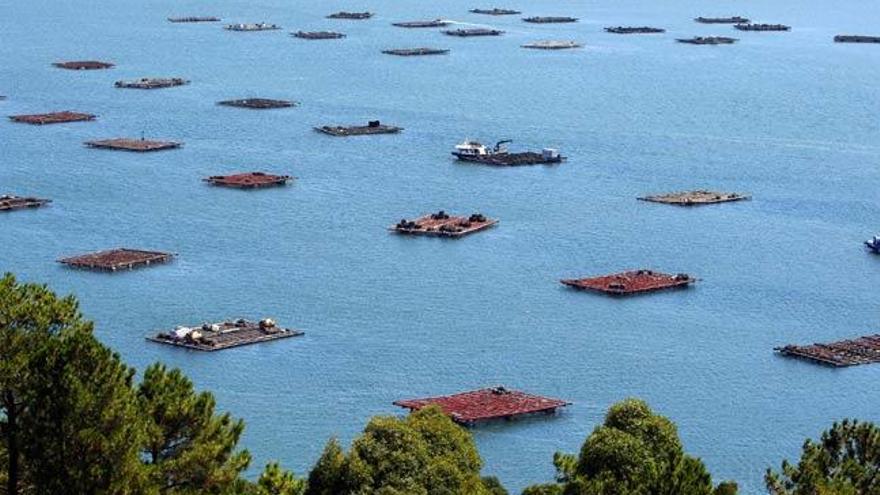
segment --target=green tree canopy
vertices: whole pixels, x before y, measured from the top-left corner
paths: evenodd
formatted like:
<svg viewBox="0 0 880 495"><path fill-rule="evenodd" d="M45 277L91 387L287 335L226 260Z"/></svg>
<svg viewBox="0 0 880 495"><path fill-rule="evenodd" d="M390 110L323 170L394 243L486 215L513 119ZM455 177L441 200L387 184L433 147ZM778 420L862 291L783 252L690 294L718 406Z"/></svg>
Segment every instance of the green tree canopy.
<svg viewBox="0 0 880 495"><path fill-rule="evenodd" d="M711 477L703 462L684 453L675 425L669 419L654 413L645 402L635 399L628 399L610 407L604 423L595 429L582 446L579 457L558 453L553 457L557 472L557 483L538 485L527 488L523 495L711 495L715 493L736 493L736 484L726 483L713 488Z"/></svg>
<svg viewBox="0 0 880 495"><path fill-rule="evenodd" d="M401 419L394 417L376 417L371 420L360 437L355 440L350 451L346 455L335 439L330 441L310 474L306 495L355 495L366 494L389 495L491 495L504 493L497 480L480 478L482 463L470 433L455 424L437 408L426 408Z"/></svg>
<svg viewBox="0 0 880 495"><path fill-rule="evenodd" d="M853 420L845 420L839 423L834 423L831 429L823 432L818 442L809 439L804 443L800 460L796 466L783 460L781 472L777 473L768 468L765 478L767 489L772 495L833 495L880 494L880 429L872 423Z"/></svg>

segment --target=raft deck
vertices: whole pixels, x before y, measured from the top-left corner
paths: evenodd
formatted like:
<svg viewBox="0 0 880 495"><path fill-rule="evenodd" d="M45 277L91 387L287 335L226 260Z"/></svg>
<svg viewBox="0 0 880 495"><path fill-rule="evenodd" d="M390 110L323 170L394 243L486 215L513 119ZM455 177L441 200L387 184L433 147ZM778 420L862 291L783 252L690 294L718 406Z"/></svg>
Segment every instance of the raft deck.
<svg viewBox="0 0 880 495"><path fill-rule="evenodd" d="M498 36L504 33L503 31L499 30L483 28L469 28L465 29L445 30L442 32L447 35L461 37L470 37L493 36Z"/></svg>
<svg viewBox="0 0 880 495"><path fill-rule="evenodd" d="M542 40L521 45L523 48L547 50L556 50L580 48L582 45L574 41L562 40Z"/></svg>
<svg viewBox="0 0 880 495"><path fill-rule="evenodd" d="M262 98L248 98L244 99L227 100L218 102L218 105L254 109L272 109L293 107L297 105L297 103L293 101L268 99Z"/></svg>
<svg viewBox="0 0 880 495"><path fill-rule="evenodd" d="M139 139L125 138L115 138L103 140L88 141L83 144L92 148L118 150L136 152L151 152L178 148L182 146L182 143L176 142L166 141L148 140L143 138Z"/></svg>
<svg viewBox="0 0 880 495"><path fill-rule="evenodd" d="M342 33L335 32L329 31L320 31L310 32L298 31L290 35L297 38L311 40L339 39L347 37Z"/></svg>
<svg viewBox="0 0 880 495"><path fill-rule="evenodd" d="M681 43L699 45L719 45L736 43L739 39L728 37L715 36L703 37L698 36L698 37L683 39L680 38L675 41Z"/></svg>
<svg viewBox="0 0 880 495"><path fill-rule="evenodd" d="M665 33L666 29L645 26L639 27L634 27L619 26L615 27L607 27L603 29L608 33L621 34L650 34Z"/></svg>
<svg viewBox="0 0 880 495"><path fill-rule="evenodd" d="M388 229L399 234L454 238L458 238L492 227L498 223L497 219L488 218L478 212L467 217L449 215L442 211L422 216L413 220L403 219Z"/></svg>
<svg viewBox="0 0 880 495"><path fill-rule="evenodd" d="M276 175L259 172L249 172L223 176L210 176L202 180L213 185L244 189L260 188L285 185L293 177L286 175Z"/></svg>
<svg viewBox="0 0 880 495"><path fill-rule="evenodd" d="M327 126L315 127L315 131L338 137L358 136L363 135L388 134L393 134L398 133L404 129L400 127L380 124L380 121L371 121L365 126Z"/></svg>
<svg viewBox="0 0 880 495"><path fill-rule="evenodd" d="M0 195L0 211L9 211L28 208L35 208L44 206L49 204L52 200L33 197L21 197L10 195Z"/></svg>
<svg viewBox="0 0 880 495"><path fill-rule="evenodd" d="M735 193L717 192L702 190L695 190L656 195L651 195L637 198L638 200L650 202L669 204L681 206L691 206L721 203L739 201L751 199L749 195L745 194Z"/></svg>
<svg viewBox="0 0 880 495"><path fill-rule="evenodd" d="M239 23L237 24L231 24L224 26L225 30L240 32L254 32L261 31L280 30L281 26L275 24L265 23Z"/></svg>
<svg viewBox="0 0 880 495"><path fill-rule="evenodd" d="M96 270L117 271L123 269L131 269L171 261L175 255L170 253L123 248L102 251L60 259L58 262L72 267Z"/></svg>
<svg viewBox="0 0 880 495"><path fill-rule="evenodd" d="M880 43L880 36L847 35L837 35L834 37L834 41L840 43Z"/></svg>
<svg viewBox="0 0 880 495"><path fill-rule="evenodd" d="M419 48L395 49L383 50L382 53L391 55L404 56L416 56L435 55L448 54L450 50L446 49L439 49L433 48L421 47Z"/></svg>
<svg viewBox="0 0 880 495"><path fill-rule="evenodd" d="M734 28L741 31L775 32L786 31L790 31L791 27L786 25L778 24L735 24Z"/></svg>
<svg viewBox="0 0 880 495"><path fill-rule="evenodd" d="M326 18L331 19L356 20L363 20L368 19L374 16L374 14L370 12L350 12L343 11L335 13L326 16Z"/></svg>
<svg viewBox="0 0 880 495"><path fill-rule="evenodd" d="M181 327L169 332L163 332L147 338L148 341L202 351L216 351L235 347L305 335L302 331L278 327L273 324L269 325L265 324L266 319L261 322L253 322L241 319L234 321L227 321L211 324L206 324L196 327Z"/></svg>
<svg viewBox="0 0 880 495"><path fill-rule="evenodd" d="M394 405L414 411L430 406L437 406L454 421L459 424L470 425L478 422L502 419L507 420L526 415L541 413L552 414L571 403L563 400L535 395L502 387L493 387L444 396L394 401Z"/></svg>
<svg viewBox="0 0 880 495"><path fill-rule="evenodd" d="M498 16L505 15L518 15L523 12L517 10L496 8L490 9L482 9L476 8L470 10L469 13L488 15Z"/></svg>
<svg viewBox="0 0 880 495"><path fill-rule="evenodd" d="M750 19L743 17L739 16L725 17L702 17L702 16L694 19L696 22L706 24L747 24L751 22Z"/></svg>
<svg viewBox="0 0 880 495"><path fill-rule="evenodd" d="M578 21L580 19L566 16L538 16L525 18L524 17L523 21L531 23L545 24L550 23L573 23Z"/></svg>
<svg viewBox="0 0 880 495"><path fill-rule="evenodd" d="M433 19L435 20L419 21L412 21L400 22L392 23L393 26L407 28L423 28L444 27L450 24L450 21L445 20L441 19Z"/></svg>
<svg viewBox="0 0 880 495"><path fill-rule="evenodd" d="M92 114L82 113L67 111L55 112L42 114L16 115L8 117L14 122L23 123L34 125L41 125L61 123L87 121L95 120L96 116Z"/></svg>
<svg viewBox="0 0 880 495"><path fill-rule="evenodd" d="M880 334L876 334L853 339L827 343L818 343L804 346L790 345L773 349L784 356L806 359L816 363L837 367L842 367L866 364L880 363Z"/></svg>
<svg viewBox="0 0 880 495"><path fill-rule="evenodd" d="M213 22L217 22L221 21L221 18L214 16L185 16L181 17L168 17L167 20L172 23L190 23Z"/></svg>
<svg viewBox="0 0 880 495"><path fill-rule="evenodd" d="M97 61L68 61L64 62L56 62L51 65L59 68L71 70L93 70L108 69L114 67L113 63Z"/></svg>
<svg viewBox="0 0 880 495"><path fill-rule="evenodd" d="M596 277L576 279L564 279L560 281L563 285L583 290L590 290L612 295L626 295L651 292L676 288L684 288L695 282L695 278L686 274L671 275L649 270L637 270Z"/></svg>
<svg viewBox="0 0 880 495"><path fill-rule="evenodd" d="M142 78L137 80L125 81L115 81L115 87L119 88L136 89L155 89L175 87L189 84L190 81L180 78Z"/></svg>

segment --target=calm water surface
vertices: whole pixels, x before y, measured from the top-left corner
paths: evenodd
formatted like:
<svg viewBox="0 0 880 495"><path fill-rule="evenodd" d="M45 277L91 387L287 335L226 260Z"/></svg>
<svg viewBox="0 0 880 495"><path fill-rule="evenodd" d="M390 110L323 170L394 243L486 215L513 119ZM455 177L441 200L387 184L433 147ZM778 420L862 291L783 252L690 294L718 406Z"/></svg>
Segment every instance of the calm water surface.
<svg viewBox="0 0 880 495"><path fill-rule="evenodd" d="M37 1L0 4L0 95L3 115L70 109L97 113L97 122L40 127L0 123L0 191L54 198L51 208L0 215L0 268L78 295L100 338L140 369L158 360L183 368L200 388L215 391L221 406L248 421L244 443L255 455L255 468L272 458L303 474L331 435L350 442L372 414L400 414L392 400L501 384L574 401L561 416L474 428L487 474L497 474L512 491L551 478L553 451L576 451L611 403L637 395L677 422L688 450L704 459L717 479L736 478L747 494L761 493L763 470L797 454L803 440L847 415L877 421L879 366L834 370L776 357L773 346L850 337L880 330L875 286L880 260L863 252L859 243L879 229L880 185L880 46L833 44L837 33L878 34L880 7L873 1L755 0L732 2L622 0L510 2L530 15L572 15L582 18L576 25L528 25L518 18L469 15L473 2L169 0ZM308 332L304 338L204 355L146 343L143 335L179 324L234 316L270 317ZM703 279L693 290L620 300L565 290L557 279L640 267L689 272ZM447 152L464 137L515 140L514 148L558 147L571 158L562 166L495 169L454 163ZM398 238L384 229L396 219L442 208L454 212L480 211L502 219L497 229L458 241ZM180 258L168 266L111 275L68 270L53 262L58 257L123 245L174 251ZM737 15L793 25L791 33L738 33L739 45L700 48L674 43L674 37L732 33L730 26L703 26L690 20L697 15ZM638 203L637 195L698 187L750 192L754 201L696 209ZM202 176L252 169L289 173L300 178L289 188L247 192L206 187ZM454 39L435 31L392 28L389 22L439 17L505 29L502 38ZM186 141L182 150L143 155L85 149L82 140L141 135ZM362 122L374 118L406 127L402 135L336 139L310 131L313 125ZM275 22L286 30L260 33L228 33L215 24L170 24L167 15L220 15L226 22ZM301 108L261 112L215 106L217 100L249 96L299 100ZM190 86L148 92L113 88L113 80L146 76L189 78ZM584 42L583 50L555 52L524 51L518 45L546 37ZM53 69L50 62L73 59L111 60L118 66L110 71L73 72ZM384 57L379 50L414 46L450 48L449 56L413 58ZM601 27L621 24L666 26L664 36L619 36L602 33ZM347 40L309 42L288 37L287 30L346 31ZM329 21L322 16L340 9L376 11L375 19L361 22Z"/></svg>

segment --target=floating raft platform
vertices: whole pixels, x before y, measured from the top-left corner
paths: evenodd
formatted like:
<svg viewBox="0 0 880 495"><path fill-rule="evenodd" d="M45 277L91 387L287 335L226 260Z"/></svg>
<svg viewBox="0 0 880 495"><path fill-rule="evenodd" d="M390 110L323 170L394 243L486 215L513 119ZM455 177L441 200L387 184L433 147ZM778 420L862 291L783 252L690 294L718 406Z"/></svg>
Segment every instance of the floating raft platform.
<svg viewBox="0 0 880 495"><path fill-rule="evenodd" d="M115 64L106 62L96 61L68 61L66 62L56 62L51 65L59 68L71 70L93 70L108 69L114 67Z"/></svg>
<svg viewBox="0 0 880 495"><path fill-rule="evenodd" d="M394 401L394 405L414 411L430 406L437 406L456 423L467 425L472 425L479 422L502 419L509 420L523 416L541 413L546 414L553 414L561 408L572 404L563 400L535 395L498 386L446 396Z"/></svg>
<svg viewBox="0 0 880 495"><path fill-rule="evenodd" d="M746 24L750 23L750 19L743 17L739 16L725 17L702 17L702 16L694 19L696 22L706 24Z"/></svg>
<svg viewBox="0 0 880 495"><path fill-rule="evenodd" d="M281 26L274 24L266 23L245 23L231 24L224 26L224 29L231 31L242 32L271 31L269 30L280 30Z"/></svg>
<svg viewBox="0 0 880 495"><path fill-rule="evenodd" d="M397 27L412 28L423 28L444 27L450 24L450 21L445 20L441 19L433 19L435 20L419 21L412 21L400 22L392 23L392 25Z"/></svg>
<svg viewBox="0 0 880 495"><path fill-rule="evenodd" d="M728 37L715 36L705 37L698 36L698 37L683 39L680 38L675 41L681 43L699 45L719 45L736 43L739 39Z"/></svg>
<svg viewBox="0 0 880 495"><path fill-rule="evenodd" d="M556 50L580 48L583 46L575 41L557 40L542 40L521 45L523 48L549 50Z"/></svg>
<svg viewBox="0 0 880 495"><path fill-rule="evenodd" d="M117 81L114 83L116 88L139 89L155 89L175 87L189 84L190 81L180 78L141 78L141 79L126 81Z"/></svg>
<svg viewBox="0 0 880 495"><path fill-rule="evenodd" d="M441 49L423 47L419 48L397 49L382 50L382 53L391 55L404 56L414 56L435 55L448 54L450 50L446 49Z"/></svg>
<svg viewBox="0 0 880 495"><path fill-rule="evenodd" d="M880 43L880 36L849 35L837 35L834 37L834 41L840 43Z"/></svg>
<svg viewBox="0 0 880 495"><path fill-rule="evenodd" d="M113 139L90 141L83 143L87 146L93 148L119 150L137 152L151 152L178 148L182 146L181 142L161 141L143 139L121 138L113 138Z"/></svg>
<svg viewBox="0 0 880 495"><path fill-rule="evenodd" d="M244 99L227 100L218 102L218 105L255 109L272 109L293 107L297 105L297 102L284 100L279 100L260 98L248 98Z"/></svg>
<svg viewBox="0 0 880 495"><path fill-rule="evenodd" d="M96 116L92 114L82 113L67 111L56 112L43 114L20 115L16 115L8 117L14 122L36 125L40 125L61 123L87 121L95 120Z"/></svg>
<svg viewBox="0 0 880 495"><path fill-rule="evenodd" d="M278 327L272 319L265 319L258 322L253 322L243 319L228 321L210 324L207 323L197 327L178 327L172 331L159 333L151 337L147 337L148 341L202 351L216 351L235 347L305 335L302 331Z"/></svg>
<svg viewBox="0 0 880 495"><path fill-rule="evenodd" d="M168 262L174 258L174 254L162 252L119 248L60 259L58 262L72 267L96 270L116 271L124 269L130 269Z"/></svg>
<svg viewBox="0 0 880 495"><path fill-rule="evenodd" d="M325 17L331 19L358 20L363 20L372 18L374 15L374 13L368 12L352 12L341 11L341 12L334 13Z"/></svg>
<svg viewBox="0 0 880 495"><path fill-rule="evenodd" d="M684 288L695 282L695 278L687 274L670 275L649 270L636 270L603 276L578 279L564 279L560 281L564 285L582 290L590 290L612 295L627 295L651 292L676 288Z"/></svg>
<svg viewBox="0 0 880 495"><path fill-rule="evenodd" d="M518 15L523 12L520 11L509 9L494 8L490 9L482 9L477 8L469 10L470 13L488 15L498 16L507 15Z"/></svg>
<svg viewBox="0 0 880 495"><path fill-rule="evenodd" d="M365 126L323 126L314 128L316 131L334 136L341 137L382 134L395 134L401 132L403 128L395 126L384 125L379 121L371 121Z"/></svg>
<svg viewBox="0 0 880 495"><path fill-rule="evenodd" d="M36 208L48 205L52 200L33 197L21 197L10 195L0 195L0 211L7 211L30 208Z"/></svg>
<svg viewBox="0 0 880 495"><path fill-rule="evenodd" d="M746 24L735 24L734 28L741 31L758 31L762 32L775 31L777 32L782 31L790 31L791 27L786 25L780 24L753 24L750 23Z"/></svg>
<svg viewBox="0 0 880 495"><path fill-rule="evenodd" d="M266 187L281 186L285 185L293 177L286 175L275 175L262 172L249 172L223 176L210 176L202 180L213 185L244 189L262 188Z"/></svg>
<svg viewBox="0 0 880 495"><path fill-rule="evenodd" d="M671 193L659 195L650 195L637 198L642 201L669 204L681 206L694 206L747 200L752 198L746 194L718 192L702 190L696 190Z"/></svg>
<svg viewBox="0 0 880 495"><path fill-rule="evenodd" d="M837 367L842 367L866 364L880 363L880 334L860 337L852 340L846 340L829 343L818 343L806 346L788 345L773 349L782 355L805 359L821 364Z"/></svg>
<svg viewBox="0 0 880 495"><path fill-rule="evenodd" d="M545 24L550 23L573 23L578 21L580 19L566 16L538 16L525 18L524 17L523 21L531 23Z"/></svg>
<svg viewBox="0 0 880 495"><path fill-rule="evenodd" d="M425 215L414 220L403 219L388 230L401 234L457 238L489 228L497 224L498 220L485 217L484 215L477 213L473 214L468 217L462 216L450 216L442 210L436 213Z"/></svg>
<svg viewBox="0 0 880 495"><path fill-rule="evenodd" d="M298 31L290 34L292 36L298 38L310 40L315 40L338 39L344 38L347 36L342 33L327 31L322 31L310 32Z"/></svg>
<svg viewBox="0 0 880 495"><path fill-rule="evenodd" d="M605 32L616 34L651 34L664 33L667 31L663 28L647 27L649 26L636 27L619 26L615 27L608 27L604 28Z"/></svg>
<svg viewBox="0 0 880 495"><path fill-rule="evenodd" d="M184 16L182 17L168 17L167 20L172 23L191 23L214 22L220 22L221 18L214 16Z"/></svg>
<svg viewBox="0 0 880 495"><path fill-rule="evenodd" d="M447 35L461 37L495 36L498 36L504 33L504 31L485 28L468 28L464 29L446 30L442 32Z"/></svg>

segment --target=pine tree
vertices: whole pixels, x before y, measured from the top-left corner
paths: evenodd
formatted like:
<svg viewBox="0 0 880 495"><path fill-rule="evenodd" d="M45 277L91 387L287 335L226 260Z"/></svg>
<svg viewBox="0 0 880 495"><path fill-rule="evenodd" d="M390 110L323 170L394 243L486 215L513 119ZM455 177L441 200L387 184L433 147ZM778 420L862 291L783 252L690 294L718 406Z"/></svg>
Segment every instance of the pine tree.
<svg viewBox="0 0 880 495"><path fill-rule="evenodd" d="M147 368L137 393L141 410L147 422L143 455L146 460L152 482L157 486L161 494L221 493L227 490L247 467L251 458L247 451L235 451L244 427L243 420L233 420L228 413L215 414L215 401L211 393L206 392L196 393L191 381L178 369L168 370L164 365L156 364Z"/></svg>

